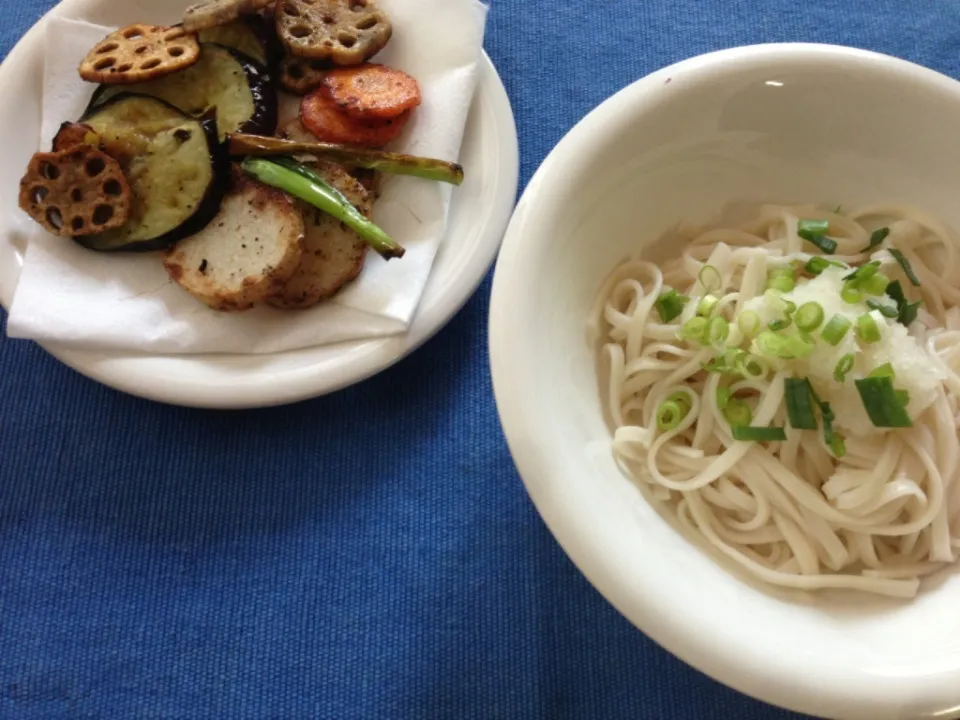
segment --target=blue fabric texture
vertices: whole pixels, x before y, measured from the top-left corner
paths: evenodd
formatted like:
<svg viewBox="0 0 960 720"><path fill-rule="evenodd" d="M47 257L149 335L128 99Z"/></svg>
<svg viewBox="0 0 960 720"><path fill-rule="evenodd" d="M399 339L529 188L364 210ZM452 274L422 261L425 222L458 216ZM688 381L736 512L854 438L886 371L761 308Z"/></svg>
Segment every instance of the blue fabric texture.
<svg viewBox="0 0 960 720"><path fill-rule="evenodd" d="M461 313L425 348L381 375L338 394L285 408L229 413L167 407L122 395L73 373L31 343L0 339L0 718L552 718L774 719L798 717L730 691L676 660L632 627L578 573L546 530L524 493L498 426L488 369L486 331L489 279ZM520 132L523 184L563 134L602 99L654 69L702 52L748 43L803 40L847 44L889 53L960 76L960 4L873 0L652 0L586 4L577 0L494 0L485 44L508 89ZM0 50L4 55L53 2L19 0L0 4Z"/></svg>

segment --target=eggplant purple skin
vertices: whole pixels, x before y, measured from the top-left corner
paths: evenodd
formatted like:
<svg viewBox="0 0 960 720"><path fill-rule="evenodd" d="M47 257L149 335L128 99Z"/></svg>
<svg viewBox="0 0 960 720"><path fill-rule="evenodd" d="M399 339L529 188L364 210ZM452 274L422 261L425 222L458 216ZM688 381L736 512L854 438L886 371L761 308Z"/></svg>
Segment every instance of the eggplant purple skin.
<svg viewBox="0 0 960 720"><path fill-rule="evenodd" d="M94 235L72 238L75 242L88 249L105 253L124 252L142 253L168 249L181 240L197 233L206 227L218 213L228 188L230 175L230 162L224 148L220 143L215 117L211 115L195 119L203 130L207 145L212 171L212 177L204 195L191 215L179 225L157 237L131 242L117 247L98 247L95 241L100 235ZM112 104L131 97L147 97L181 112L168 103L151 96L138 95L133 93L121 93L86 111L78 122L83 122L94 111L98 112Z"/></svg>
<svg viewBox="0 0 960 720"><path fill-rule="evenodd" d="M241 132L271 136L276 133L279 119L279 102L277 89L269 70L251 58L233 49L220 46L229 51L243 67L255 106L255 114L238 130Z"/></svg>
<svg viewBox="0 0 960 720"><path fill-rule="evenodd" d="M238 132L262 135L274 135L277 129L279 110L279 101L275 83L268 69L252 58L230 47L214 43L203 43L226 51L242 66L254 105L254 114L236 130L229 130L225 132ZM117 86L101 85L96 88L84 113L85 116L117 95L110 96L107 100L100 101L104 94L114 92ZM183 113L188 111L179 108Z"/></svg>

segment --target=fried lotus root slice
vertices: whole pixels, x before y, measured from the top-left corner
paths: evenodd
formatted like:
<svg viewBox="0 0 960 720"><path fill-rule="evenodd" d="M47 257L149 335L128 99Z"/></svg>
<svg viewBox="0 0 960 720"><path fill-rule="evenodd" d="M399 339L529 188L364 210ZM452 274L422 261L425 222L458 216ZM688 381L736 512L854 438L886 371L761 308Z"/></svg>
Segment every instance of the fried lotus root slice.
<svg viewBox="0 0 960 720"><path fill-rule="evenodd" d="M392 24L373 0L279 0L276 9L276 22L277 34L289 53L297 57L327 59L338 65L357 65L371 58L386 45L392 34Z"/></svg>
<svg viewBox="0 0 960 720"><path fill-rule="evenodd" d="M287 54L280 63L279 74L279 81L282 87L293 94L304 95L319 87L322 83L327 72L334 66L329 60L299 58Z"/></svg>
<svg viewBox="0 0 960 720"><path fill-rule="evenodd" d="M178 26L174 28L141 24L135 24L112 33L94 47L82 62L79 69L80 76L86 81L107 84L131 84L159 78L190 66L197 62L200 56L200 47L196 38Z"/></svg>
<svg viewBox="0 0 960 720"><path fill-rule="evenodd" d="M323 77L324 93L348 114L361 119L381 119L395 117L420 105L422 100L418 83L414 78L399 70L378 64L364 64L359 66L332 70Z"/></svg>
<svg viewBox="0 0 960 720"><path fill-rule="evenodd" d="M304 128L319 140L332 143L354 145L372 148L382 148L400 136L410 117L410 111L406 111L397 117L370 121L357 119L344 112L319 89L302 99L300 113L300 118Z"/></svg>
<svg viewBox="0 0 960 720"><path fill-rule="evenodd" d="M76 237L98 233L123 226L129 218L132 204L131 189L117 161L96 147L81 144L60 152L39 152L34 155L20 184L19 203L21 208L50 233L64 237Z"/></svg>
<svg viewBox="0 0 960 720"><path fill-rule="evenodd" d="M243 16L252 15L272 4L276 0L212 0L188 7L184 12L182 25L185 30L193 33L228 24Z"/></svg>

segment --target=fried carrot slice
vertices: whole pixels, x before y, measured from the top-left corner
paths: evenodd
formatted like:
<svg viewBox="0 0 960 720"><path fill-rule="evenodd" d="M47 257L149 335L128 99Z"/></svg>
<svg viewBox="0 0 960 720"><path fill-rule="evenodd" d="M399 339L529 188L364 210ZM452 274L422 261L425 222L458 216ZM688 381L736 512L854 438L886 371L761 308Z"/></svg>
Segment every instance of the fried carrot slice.
<svg viewBox="0 0 960 720"><path fill-rule="evenodd" d="M326 74L322 86L327 96L349 115L362 119L375 119L395 117L421 104L421 95L418 83L414 78L401 71L382 65L368 64L331 70Z"/></svg>
<svg viewBox="0 0 960 720"><path fill-rule="evenodd" d="M300 119L305 129L321 141L375 148L381 148L397 138L402 132L410 117L409 111L392 118L370 121L357 119L340 110L337 104L328 98L321 89L303 98L300 109Z"/></svg>

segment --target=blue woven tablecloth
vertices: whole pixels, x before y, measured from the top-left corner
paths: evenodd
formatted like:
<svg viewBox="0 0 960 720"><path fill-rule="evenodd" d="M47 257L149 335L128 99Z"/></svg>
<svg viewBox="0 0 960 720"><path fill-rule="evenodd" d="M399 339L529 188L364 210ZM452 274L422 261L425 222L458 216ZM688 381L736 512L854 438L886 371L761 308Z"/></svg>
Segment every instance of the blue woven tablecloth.
<svg viewBox="0 0 960 720"><path fill-rule="evenodd" d="M323 399L279 409L236 413L183 410L134 399L95 384L66 369L33 344L0 338L0 718L574 718L763 719L796 717L729 691L678 661L636 631L591 588L561 552L528 502L499 430L488 372L486 333L489 280L453 322L417 354L368 382ZM566 130L608 95L660 66L706 51L748 43L801 40L847 44L887 52L960 77L960 3L896 0L642 0L596 3L575 0L494 0L485 44L510 93L520 134L523 184ZM5 53L53 2L45 0L4 0L0 5L0 52Z"/></svg>

